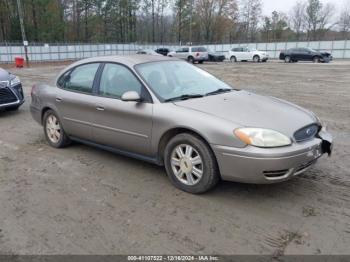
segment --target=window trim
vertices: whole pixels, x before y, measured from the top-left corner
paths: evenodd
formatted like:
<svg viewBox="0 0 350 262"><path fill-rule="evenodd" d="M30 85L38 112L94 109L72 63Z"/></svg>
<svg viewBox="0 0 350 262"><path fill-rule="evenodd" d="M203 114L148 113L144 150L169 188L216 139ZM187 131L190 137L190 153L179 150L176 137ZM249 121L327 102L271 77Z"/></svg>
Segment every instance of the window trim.
<svg viewBox="0 0 350 262"><path fill-rule="evenodd" d="M94 96L95 94L96 96L95 92L96 86L95 88L97 76L101 68L102 64L102 62L98 61L93 61L95 62L90 62L77 65L63 72L58 78L56 82L56 87L62 90L66 91L81 94ZM67 73L70 73L67 75L69 75L76 69L81 66L89 65L90 64L99 64L94 77L93 84L91 91L91 93L84 92L76 90L65 88L59 85L58 83L61 78Z"/></svg>
<svg viewBox="0 0 350 262"><path fill-rule="evenodd" d="M143 83L140 78L131 68L124 64L116 62L110 61L104 61L106 62L101 62L101 66L99 71L98 73L98 77L94 80L96 80L96 91L95 96L117 100L122 101L121 98L113 97L100 94L100 85L103 71L106 64L112 64L119 65L124 67L134 75L137 81L140 83L141 87L141 103L149 103L153 104L154 103L152 97L152 96L149 91Z"/></svg>

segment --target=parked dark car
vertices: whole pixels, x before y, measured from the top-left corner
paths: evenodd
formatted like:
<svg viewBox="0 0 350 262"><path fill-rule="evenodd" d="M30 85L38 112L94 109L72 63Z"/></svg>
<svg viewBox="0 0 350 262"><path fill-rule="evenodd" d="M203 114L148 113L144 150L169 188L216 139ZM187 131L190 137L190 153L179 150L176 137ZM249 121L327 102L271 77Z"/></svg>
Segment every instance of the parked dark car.
<svg viewBox="0 0 350 262"><path fill-rule="evenodd" d="M150 55L159 56L161 55L156 52L150 49L141 49L137 51L136 54L146 55Z"/></svg>
<svg viewBox="0 0 350 262"><path fill-rule="evenodd" d="M226 56L220 53L214 52L209 51L208 54L208 61L216 62L220 62L224 61L226 57L224 57Z"/></svg>
<svg viewBox="0 0 350 262"><path fill-rule="evenodd" d="M279 55L280 60L284 60L286 63L302 61L312 61L315 63L324 62L322 63L329 62L332 60L332 56L330 53L326 52L322 52L309 48L293 48L283 51L281 51L280 56Z"/></svg>
<svg viewBox="0 0 350 262"><path fill-rule="evenodd" d="M162 56L167 56L168 54L171 50L168 48L159 48L154 51L157 52L159 54L164 55Z"/></svg>
<svg viewBox="0 0 350 262"><path fill-rule="evenodd" d="M24 102L24 97L22 87L22 85L19 78L5 70L0 68L0 111L5 110L17 110Z"/></svg>

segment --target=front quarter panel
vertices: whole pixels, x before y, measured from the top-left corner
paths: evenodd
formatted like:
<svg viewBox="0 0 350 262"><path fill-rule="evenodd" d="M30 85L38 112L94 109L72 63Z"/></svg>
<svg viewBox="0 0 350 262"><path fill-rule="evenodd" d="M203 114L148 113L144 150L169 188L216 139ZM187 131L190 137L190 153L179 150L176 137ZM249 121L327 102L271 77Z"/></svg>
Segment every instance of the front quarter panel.
<svg viewBox="0 0 350 262"><path fill-rule="evenodd" d="M154 104L154 117L151 148L154 155L158 153L159 144L162 136L172 129L181 128L190 130L196 133L205 139L207 143L211 144L228 146L241 148L245 146L245 144L235 137L233 132L238 126L231 122L205 113L191 109L180 107L172 103L160 103L158 104Z"/></svg>

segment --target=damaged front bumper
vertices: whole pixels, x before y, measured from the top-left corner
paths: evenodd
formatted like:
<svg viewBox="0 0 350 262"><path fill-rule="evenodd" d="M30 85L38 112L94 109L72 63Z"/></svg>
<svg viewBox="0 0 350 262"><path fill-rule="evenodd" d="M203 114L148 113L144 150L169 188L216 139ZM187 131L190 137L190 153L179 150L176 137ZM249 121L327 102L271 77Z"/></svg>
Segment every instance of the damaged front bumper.
<svg viewBox="0 0 350 262"><path fill-rule="evenodd" d="M218 163L222 179L230 181L258 184L265 184L281 182L288 180L304 172L314 165L323 154L332 155L333 140L331 134L325 131L320 131L317 136L310 140L300 143L294 143L291 146L278 148L260 148L252 146L247 146L244 148L236 148L218 145L211 145L217 158Z"/></svg>

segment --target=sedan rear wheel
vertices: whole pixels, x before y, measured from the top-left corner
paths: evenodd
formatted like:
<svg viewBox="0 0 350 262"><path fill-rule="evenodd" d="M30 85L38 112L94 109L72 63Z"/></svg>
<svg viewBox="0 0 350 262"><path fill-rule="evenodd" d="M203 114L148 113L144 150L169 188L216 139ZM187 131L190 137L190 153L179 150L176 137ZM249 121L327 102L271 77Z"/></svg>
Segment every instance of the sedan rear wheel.
<svg viewBox="0 0 350 262"><path fill-rule="evenodd" d="M230 60L232 63L237 62L237 58L235 56L231 56Z"/></svg>
<svg viewBox="0 0 350 262"><path fill-rule="evenodd" d="M284 59L286 63L290 63L291 61L291 57L289 56L285 56L285 59Z"/></svg>
<svg viewBox="0 0 350 262"><path fill-rule="evenodd" d="M48 110L45 114L43 120L45 136L50 145L56 148L61 148L66 146L70 143L70 139L68 137L65 133L57 116L52 110Z"/></svg>
<svg viewBox="0 0 350 262"><path fill-rule="evenodd" d="M166 147L164 155L166 171L172 183L177 187L184 191L196 194L205 192L215 186L219 179L219 174L215 157L210 149L199 137L184 133L185 134L180 134L171 139Z"/></svg>

